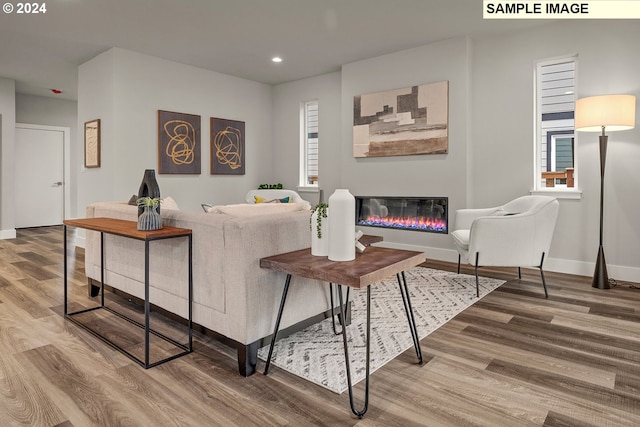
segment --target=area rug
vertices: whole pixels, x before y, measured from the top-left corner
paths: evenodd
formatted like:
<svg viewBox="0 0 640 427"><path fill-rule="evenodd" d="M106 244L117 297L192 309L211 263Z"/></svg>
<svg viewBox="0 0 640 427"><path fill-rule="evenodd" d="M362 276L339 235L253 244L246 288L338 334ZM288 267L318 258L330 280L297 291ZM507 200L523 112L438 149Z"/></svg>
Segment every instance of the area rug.
<svg viewBox="0 0 640 427"><path fill-rule="evenodd" d="M347 384L342 335L334 335L331 318L277 341L273 351L272 364L339 394L347 390ZM405 273L419 337L424 338L477 301L474 276L454 273L421 267L417 267ZM371 373L413 346L412 340L396 278L394 277L371 287L371 356L370 369ZM352 322L347 328L353 385L365 378L366 326L366 290L351 290L352 310ZM480 277L480 298L502 285L505 281ZM263 360L267 359L269 346L259 349L258 357ZM339 330L340 326L336 317L336 326ZM423 353L429 350L423 347Z"/></svg>

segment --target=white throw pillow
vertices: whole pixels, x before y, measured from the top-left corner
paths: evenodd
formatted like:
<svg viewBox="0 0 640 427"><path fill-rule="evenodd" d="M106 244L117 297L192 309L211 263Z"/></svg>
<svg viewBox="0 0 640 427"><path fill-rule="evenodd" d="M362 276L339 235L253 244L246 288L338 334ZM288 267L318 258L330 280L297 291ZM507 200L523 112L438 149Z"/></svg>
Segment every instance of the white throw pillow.
<svg viewBox="0 0 640 427"><path fill-rule="evenodd" d="M173 198L169 196L160 199L160 208L162 209L177 210L181 210Z"/></svg>
<svg viewBox="0 0 640 427"><path fill-rule="evenodd" d="M311 206L307 203L284 203L278 204L263 203L259 204L239 204L233 205L211 206L204 204L202 205L204 210L209 213L214 213L225 214L237 217L246 217L267 214L283 213L296 211L309 210Z"/></svg>

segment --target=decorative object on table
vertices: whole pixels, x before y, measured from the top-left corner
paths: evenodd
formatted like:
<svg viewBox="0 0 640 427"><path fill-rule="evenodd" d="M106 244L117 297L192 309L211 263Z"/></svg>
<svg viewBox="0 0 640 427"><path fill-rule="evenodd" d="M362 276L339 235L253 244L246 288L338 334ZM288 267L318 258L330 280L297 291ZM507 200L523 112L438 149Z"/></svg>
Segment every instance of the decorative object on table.
<svg viewBox="0 0 640 427"><path fill-rule="evenodd" d="M201 119L199 115L187 114L158 110L158 173L163 174L201 174Z"/></svg>
<svg viewBox="0 0 640 427"><path fill-rule="evenodd" d="M354 243L355 231L355 199L348 189L338 189L329 197L328 204L331 208L331 213L328 218L329 228L329 249L328 256L330 261L350 261L355 259L355 247Z"/></svg>
<svg viewBox="0 0 640 427"><path fill-rule="evenodd" d="M146 169L143 176L143 179L140 185L136 202L138 206L138 217L143 213L144 209L141 205L140 207L139 199L146 197L152 198L156 198L160 199L160 191L159 186L157 182L154 169ZM160 214L160 208L159 204L157 210Z"/></svg>
<svg viewBox="0 0 640 427"><path fill-rule="evenodd" d="M360 238L365 234L360 230L357 230L356 234L355 235L355 246L359 253L363 253L365 251L366 247L366 246L359 242Z"/></svg>
<svg viewBox="0 0 640 427"><path fill-rule="evenodd" d="M311 254L315 256L328 256L329 252L329 241L328 204L324 203L319 203L312 211L310 222L311 228Z"/></svg>
<svg viewBox="0 0 640 427"><path fill-rule="evenodd" d="M100 142L101 144L100 136L101 132L100 123L100 119L96 119L84 123L84 164L85 168L95 168L100 167L100 155L101 149Z"/></svg>
<svg viewBox="0 0 640 427"><path fill-rule="evenodd" d="M258 187L259 190L270 189L283 189L283 184L279 183L275 184L260 184Z"/></svg>
<svg viewBox="0 0 640 427"><path fill-rule="evenodd" d="M444 154L448 152L448 80L434 83L362 95L354 96L353 125L353 157L371 157L428 154Z"/></svg>
<svg viewBox="0 0 640 427"><path fill-rule="evenodd" d="M245 123L241 121L223 119L210 117L211 158L210 175L245 175Z"/></svg>
<svg viewBox="0 0 640 427"><path fill-rule="evenodd" d="M146 196L138 199L137 203L139 208L143 209L143 211L138 217L137 230L147 231L162 229L162 219L159 212L160 200L158 197L150 197Z"/></svg>
<svg viewBox="0 0 640 427"><path fill-rule="evenodd" d="M605 133L605 129L611 132L631 129L635 127L635 95L602 95L583 98L576 101L575 122L575 131L602 132L599 138L600 158L600 216L599 247L592 284L594 288L605 289L610 289L603 247L603 207L604 185L604 175L608 137Z"/></svg>

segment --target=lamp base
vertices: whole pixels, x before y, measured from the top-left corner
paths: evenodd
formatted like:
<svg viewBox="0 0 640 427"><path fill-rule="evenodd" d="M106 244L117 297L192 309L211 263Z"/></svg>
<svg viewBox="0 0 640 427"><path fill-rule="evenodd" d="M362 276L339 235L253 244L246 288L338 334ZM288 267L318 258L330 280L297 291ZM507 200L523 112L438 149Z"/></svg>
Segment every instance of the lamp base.
<svg viewBox="0 0 640 427"><path fill-rule="evenodd" d="M600 289L610 289L610 288L603 247L601 244L599 247L596 263L592 284L592 287Z"/></svg>

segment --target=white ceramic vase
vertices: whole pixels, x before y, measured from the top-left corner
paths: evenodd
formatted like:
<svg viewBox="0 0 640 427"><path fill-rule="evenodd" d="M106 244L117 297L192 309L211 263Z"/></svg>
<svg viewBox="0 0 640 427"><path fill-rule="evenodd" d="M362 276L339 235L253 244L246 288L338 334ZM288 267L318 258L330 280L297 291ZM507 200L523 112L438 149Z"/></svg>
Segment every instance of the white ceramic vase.
<svg viewBox="0 0 640 427"><path fill-rule="evenodd" d="M321 225L318 231L318 215L321 215L316 208L311 217L311 254L315 256L328 256L329 248L329 225L328 221L329 215L329 210L327 207L327 218L321 218ZM320 232L320 237L317 236Z"/></svg>
<svg viewBox="0 0 640 427"><path fill-rule="evenodd" d="M328 259L334 261L350 261L355 259L355 199L348 189L337 189L329 198L328 203L331 209L331 215L329 215L329 248Z"/></svg>

